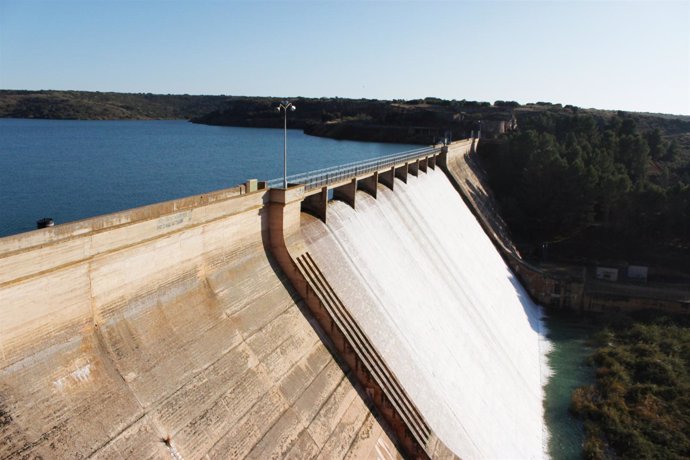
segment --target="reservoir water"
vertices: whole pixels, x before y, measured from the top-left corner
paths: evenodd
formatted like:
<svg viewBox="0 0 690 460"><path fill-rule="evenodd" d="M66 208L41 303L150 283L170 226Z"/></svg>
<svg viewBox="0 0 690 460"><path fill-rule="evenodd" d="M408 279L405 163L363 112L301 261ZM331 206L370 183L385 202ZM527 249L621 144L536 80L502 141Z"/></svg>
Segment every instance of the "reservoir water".
<svg viewBox="0 0 690 460"><path fill-rule="evenodd" d="M244 182L250 178L267 180L283 176L283 131L279 129L242 128L199 125L180 120L170 121L95 121L0 119L0 237L35 229L36 221L43 217L52 217L56 223L63 223L153 203L230 187ZM307 136L299 130L288 130L288 175L384 155L420 147L412 145L343 141Z"/></svg>
<svg viewBox="0 0 690 460"><path fill-rule="evenodd" d="M0 237L34 229L36 220L47 215L61 223L166 200L234 186L249 178L270 179L282 176L283 130L198 126L184 121L69 121L0 119ZM418 364L433 391L449 401L463 386L461 368L482 371L485 385L477 390L493 385L491 389L503 399L469 399L462 404L472 408L476 423L465 426L455 419L464 409L450 405L437 413L432 405L426 408L440 431L452 424L470 432L478 428L487 433L504 433L513 422L527 430L524 438L509 441L532 457L543 440L534 422L538 410L535 405L535 354L540 345L537 332L538 314L532 305L511 303L512 275L501 267L480 271L483 285L458 285L448 273L459 270L460 259L475 257L482 265L499 264L486 248L478 252L479 242L468 241L467 248L454 243L453 254L438 251L424 272L439 274L420 278L437 287L433 305L424 305L407 285L395 290L396 277L389 273L378 281L385 306L404 306L429 313L411 320L431 325L435 307L447 297L470 299L486 296L482 292L494 290L498 297L488 302L493 317L487 319L484 307L451 317L453 322L434 322L443 326L435 340L445 339L478 350L466 363L456 359L452 345L442 349L447 366L434 367L434 350L412 340L405 344L410 356L421 357ZM544 417L549 428L548 451L553 459L581 458L582 427L567 412L572 388L588 383L590 372L582 363L588 351L583 338L588 332L552 316L546 320L553 349L547 357L553 373L545 390ZM426 228L424 212L440 204L413 191L404 203L398 195L380 197L386 208L368 207L370 213L384 212L370 222L363 220L362 236L368 246L343 233L339 245L353 244L348 253L359 255L372 276L381 272L375 250L398 240L368 241L363 233L368 224L390 228L398 217L417 211L420 217L413 221L402 219L398 225L409 225L429 249L440 248L439 243L457 236L443 233L472 222L443 222L433 228ZM307 136L295 129L288 132L288 175L411 149L419 146L341 141ZM514 334L528 355L490 364L482 362L486 350L480 346L486 338L495 350L510 350L504 336ZM353 225L349 208L337 205L336 226L341 218L344 230ZM425 260L423 254L407 255L391 266L403 268L408 261ZM501 325L501 309L510 306L514 319ZM468 452L492 451L490 437L479 450L467 446ZM449 443L461 445L463 439L446 432ZM498 412L503 403L506 417L493 417L486 409ZM380 254L405 256L392 246ZM518 335L512 327L518 319L525 324ZM473 333L466 333L460 326L473 323ZM405 241L406 248L415 248L419 241ZM439 231L431 245L425 236ZM404 377L414 386L414 371ZM406 367L404 356L398 356L402 370ZM410 325L398 323L395 327L402 331ZM521 398L514 405L507 402L510 397ZM501 375L510 375L510 382L501 381ZM460 213L451 212L452 219L461 219ZM519 298L524 295L518 286L514 286ZM419 386L419 397L424 399L423 386ZM497 290L498 278L505 289ZM421 270L419 263L408 270ZM455 194L445 189L437 193ZM438 186L438 180L425 185Z"/></svg>

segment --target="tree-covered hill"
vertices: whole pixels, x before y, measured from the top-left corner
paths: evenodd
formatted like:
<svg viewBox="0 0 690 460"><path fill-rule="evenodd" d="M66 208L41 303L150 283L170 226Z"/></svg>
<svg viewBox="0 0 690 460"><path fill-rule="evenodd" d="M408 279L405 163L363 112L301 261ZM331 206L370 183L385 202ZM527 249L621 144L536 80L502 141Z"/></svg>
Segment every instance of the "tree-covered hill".
<svg viewBox="0 0 690 460"><path fill-rule="evenodd" d="M26 91L0 90L0 118L31 118L54 119L99 120L124 119L188 119L208 113L223 105L229 98L225 96L161 95L146 93L126 93L71 91Z"/></svg>
<svg viewBox="0 0 690 460"><path fill-rule="evenodd" d="M466 135L471 127L462 121L461 104L433 98L408 101L393 101L362 99L328 98L300 98L290 99L298 110L289 114L289 127L303 129L305 133L329 138L389 142L429 144L446 136L458 138ZM283 115L277 112L275 108L281 100L276 98L237 98L225 104L222 108L191 121L198 123L218 125L264 127L283 127Z"/></svg>
<svg viewBox="0 0 690 460"><path fill-rule="evenodd" d="M541 102L523 105L510 101L483 102L460 100L448 100L432 97L410 100L389 100L333 98L308 98L299 97L290 99L299 109L289 114L289 127L302 129L309 134L333 138L427 144L445 137L456 139L467 136L481 128L483 137L494 137L502 131L496 127L503 121L517 119L519 129L524 131L532 119L573 113L590 114L604 120L616 116L616 112L586 109ZM197 123L217 125L259 127L282 127L282 116L275 109L281 99L272 97L181 95L76 91L54 91L0 90L0 118L27 118L101 120L118 119L187 119ZM690 151L690 132L687 127L690 117L659 114L627 114L634 118L642 131L658 129L664 139L675 139L681 151Z"/></svg>
<svg viewBox="0 0 690 460"><path fill-rule="evenodd" d="M270 97L169 95L74 91L28 91L0 90L0 118L29 118L95 120L126 119L188 119L196 123L216 125L254 127L283 127L282 115L275 110L281 99ZM463 121L461 111L479 109L490 112L505 112L504 108L493 107L489 104L463 101L446 101L436 98L430 98L407 101L388 101L367 99L325 98L298 98L290 98L298 110L289 115L289 127L302 129L309 134L333 138L428 144L447 136L458 138L467 135L477 121L470 117Z"/></svg>
<svg viewBox="0 0 690 460"><path fill-rule="evenodd" d="M573 109L518 112L519 131L496 141L481 143L479 153L504 216L517 238L529 247L540 248L547 243L550 256L574 261L613 258L650 262L658 258L690 270L690 153L686 142L690 132L690 121L626 113L605 113Z"/></svg>

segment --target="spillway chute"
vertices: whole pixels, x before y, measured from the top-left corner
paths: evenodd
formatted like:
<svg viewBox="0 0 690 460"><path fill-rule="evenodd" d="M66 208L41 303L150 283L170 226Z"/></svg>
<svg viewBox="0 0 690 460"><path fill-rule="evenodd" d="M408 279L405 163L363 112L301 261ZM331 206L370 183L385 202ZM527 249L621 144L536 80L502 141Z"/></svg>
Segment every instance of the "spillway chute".
<svg viewBox="0 0 690 460"><path fill-rule="evenodd" d="M546 444L542 409L544 366L547 345L541 323L541 308L533 303L441 170L431 170L408 179L407 183L398 180L394 192L380 185L376 198L358 191L356 210L339 200L329 202L327 224L303 214L302 233L312 257L400 381L435 433L450 449L462 458L542 458Z"/></svg>

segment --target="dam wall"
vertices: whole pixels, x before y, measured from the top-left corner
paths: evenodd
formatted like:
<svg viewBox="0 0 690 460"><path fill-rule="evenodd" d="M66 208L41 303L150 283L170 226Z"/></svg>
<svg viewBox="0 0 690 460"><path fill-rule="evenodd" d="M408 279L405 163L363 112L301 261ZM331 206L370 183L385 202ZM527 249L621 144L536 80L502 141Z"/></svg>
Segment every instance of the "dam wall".
<svg viewBox="0 0 690 460"><path fill-rule="evenodd" d="M0 239L0 458L400 458L432 458L541 457L544 440L541 399L543 345L539 311L506 266L452 186L454 158L447 148L427 149L316 172L285 191L254 183ZM451 144L453 151L473 149L472 140Z"/></svg>
<svg viewBox="0 0 690 460"><path fill-rule="evenodd" d="M0 239L0 458L279 458L399 458L398 448L345 363L333 357L332 345L305 308L269 250L268 190L250 192L243 186Z"/></svg>

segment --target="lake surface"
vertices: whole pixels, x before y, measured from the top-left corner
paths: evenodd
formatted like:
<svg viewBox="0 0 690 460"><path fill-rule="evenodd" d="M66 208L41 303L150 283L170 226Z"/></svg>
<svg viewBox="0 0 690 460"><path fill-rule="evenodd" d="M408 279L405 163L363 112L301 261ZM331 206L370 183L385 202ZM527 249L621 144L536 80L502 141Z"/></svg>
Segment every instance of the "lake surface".
<svg viewBox="0 0 690 460"><path fill-rule="evenodd" d="M0 119L0 237L35 229L36 221L43 217L52 217L56 224L68 222L158 202L235 186L251 178L267 180L283 176L283 130L210 126L194 124L184 121L93 121ZM413 149L421 146L333 140L305 135L299 130L288 130L288 175Z"/></svg>

